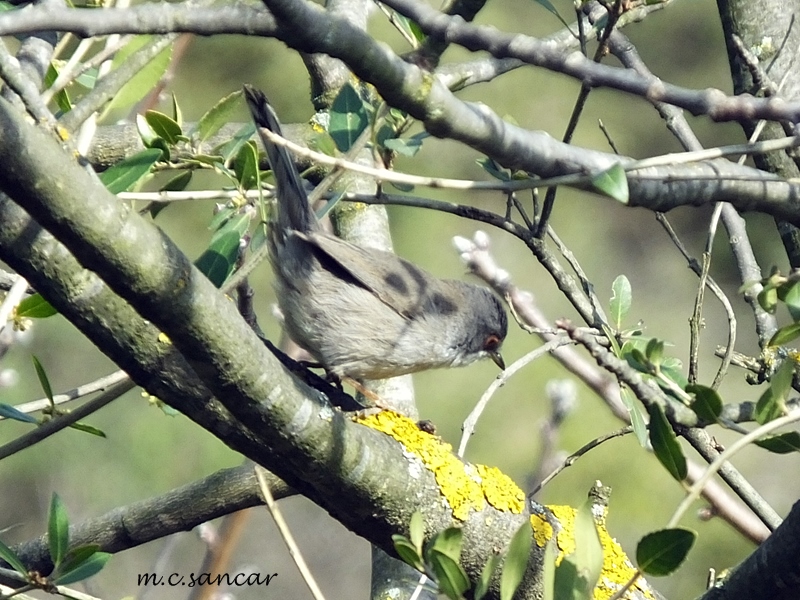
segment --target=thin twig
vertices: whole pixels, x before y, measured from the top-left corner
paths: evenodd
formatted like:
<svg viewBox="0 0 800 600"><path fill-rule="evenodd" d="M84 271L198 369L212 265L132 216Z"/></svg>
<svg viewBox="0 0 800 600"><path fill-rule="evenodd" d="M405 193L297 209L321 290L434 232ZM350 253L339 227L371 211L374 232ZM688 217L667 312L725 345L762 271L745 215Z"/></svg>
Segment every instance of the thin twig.
<svg viewBox="0 0 800 600"><path fill-rule="evenodd" d="M70 598L74 600L102 600L102 599L80 591L73 588L69 588L65 586L55 586L55 593L66 598ZM18 592L12 588L0 584L0 597L5 598L9 598L13 596L16 600L36 600L35 596L31 596ZM0 568L0 573L5 577L13 578L17 573L8 569L4 569Z"/></svg>
<svg viewBox="0 0 800 600"><path fill-rule="evenodd" d="M705 472L691 487L686 496L674 513L666 527L675 527L689 507L699 496L709 479L720 470L725 463L742 449L764 436L781 427L800 421L800 411L795 411L764 424L738 439L710 463Z"/></svg>
<svg viewBox="0 0 800 600"><path fill-rule="evenodd" d="M613 432L605 434L594 439L564 459L561 465L544 478L535 488L530 495L535 495L548 483L564 470L572 465L581 457L591 450L612 439L626 435L633 431L633 426L627 426Z"/></svg>
<svg viewBox="0 0 800 600"><path fill-rule="evenodd" d="M609 37L613 31L622 12L621 7L621 0L616 0L614 4L614 10L606 10L605 15L607 21L602 33L599 38L593 59L594 63L600 63L602 59L607 53ZM593 88L583 81L562 141L567 144L571 142L589 95ZM539 221L537 225L537 236L543 238L548 231L548 224L557 193L557 186L548 188ZM586 49L585 40L581 40L581 46L584 53ZM597 20L590 14L590 21L594 24Z"/></svg>
<svg viewBox="0 0 800 600"><path fill-rule="evenodd" d="M559 336L530 352L513 363L497 376L487 389L462 425L462 435L457 454L460 458L464 457L467 444L476 427L477 422L489 401L496 391L501 387L517 372L538 358L560 347L570 343L566 336Z"/></svg>
<svg viewBox="0 0 800 600"><path fill-rule="evenodd" d="M693 384L698 381L699 355L699 346L700 330L702 326L702 311L706 287L708 279L714 240L716 233L723 204L718 202L715 207L709 224L706 245L703 255L702 267L692 315L690 319L690 347L688 381Z"/></svg>
<svg viewBox="0 0 800 600"><path fill-rule="evenodd" d="M255 473L268 510L273 518L278 529L303 579L315 600L325 600L324 596L302 555L286 522L270 491L268 483L265 476L263 467L255 465Z"/></svg>
<svg viewBox="0 0 800 600"><path fill-rule="evenodd" d="M367 175L375 178L379 181L436 188L459 190L517 190L547 187L558 185L575 185L590 182L594 173L580 173L565 175L544 179L530 179L506 181L479 181L417 176L386 169L370 167L315 151L295 143L267 130L263 130L264 135L273 143L285 147L298 156L312 161L316 163ZM725 146L692 152L672 153L625 163L621 165L626 172L630 172L654 167L675 165L710 160L732 155L745 155L766 153L800 146L800 137L793 136L759 142Z"/></svg>
<svg viewBox="0 0 800 600"><path fill-rule="evenodd" d="M70 60L60 73L52 85L42 93L42 98L44 102L49 103L54 96L72 83L75 79L88 70L101 64L112 57L133 38L131 36L113 36L119 40L107 43L102 50L83 63L77 64L77 60L73 61L77 54L70 57ZM92 43L96 40L82 40L81 44L86 43Z"/></svg>
<svg viewBox="0 0 800 600"><path fill-rule="evenodd" d="M132 381L128 380L117 384L107 391L70 412L52 419L6 444L0 447L0 460L12 455L39 442L84 418L108 404L126 392L136 387Z"/></svg>
<svg viewBox="0 0 800 600"><path fill-rule="evenodd" d="M608 319L596 294L593 286L574 254L562 241L553 229L548 226L547 233L556 246L559 251L572 268L581 283L584 292L591 302L594 311L600 321L607 324Z"/></svg>
<svg viewBox="0 0 800 600"><path fill-rule="evenodd" d="M718 390L735 354L734 349L737 330L737 322L731 302L718 284L709 276L706 281L709 288L719 300L725 311L728 322L728 337L726 345L721 355L722 360L711 387ZM678 236L664 213L655 213L656 219L663 227L674 244L684 257L692 271L699 276L702 274L702 268L695 258L691 256L683 243Z"/></svg>
<svg viewBox="0 0 800 600"><path fill-rule="evenodd" d="M111 386L122 382L128 379L127 375L124 371L120 370L62 393L53 395L53 403L57 406L86 396L90 394L105 390ZM28 414L45 409L51 405L50 399L46 398L32 401L14 406L14 408L20 412ZM0 416L0 421L8 417Z"/></svg>
<svg viewBox="0 0 800 600"><path fill-rule="evenodd" d="M781 524L781 518L772 507L734 466L726 462L718 469L720 476L731 489L772 532ZM714 462L718 457L720 453L712 437L704 429L690 428L679 432L709 464Z"/></svg>

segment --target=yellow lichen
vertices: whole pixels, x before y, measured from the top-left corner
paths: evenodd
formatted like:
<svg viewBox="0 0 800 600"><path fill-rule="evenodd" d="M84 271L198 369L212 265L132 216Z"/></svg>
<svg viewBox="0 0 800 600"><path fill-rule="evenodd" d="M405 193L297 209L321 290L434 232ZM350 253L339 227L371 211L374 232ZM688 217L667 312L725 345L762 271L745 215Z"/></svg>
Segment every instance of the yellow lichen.
<svg viewBox="0 0 800 600"><path fill-rule="evenodd" d="M520 514L525 506L525 496L521 489L514 483L512 479L495 467L490 467L483 465L474 465L481 482L481 488L488 503L498 510Z"/></svg>
<svg viewBox="0 0 800 600"><path fill-rule="evenodd" d="M464 520L468 518L470 509L477 511L482 510L487 502L498 510L519 513L523 510L525 498L523 492L515 485L511 479L495 468L478 465L465 464L453 454L451 445L443 442L435 436L421 430L414 421L392 411L382 411L376 414L356 417L357 422L387 434L403 444L407 450L417 456L425 467L433 473L441 492L448 502L456 519Z"/></svg>
<svg viewBox="0 0 800 600"><path fill-rule="evenodd" d="M61 139L63 141L68 141L70 138L70 134L68 129L61 125L56 125L55 130L57 134Z"/></svg>
<svg viewBox="0 0 800 600"><path fill-rule="evenodd" d="M594 600L606 600L610 598L634 576L636 570L619 544L611 536L605 526L605 516L603 515L596 519L598 536L603 550L603 565L600 578L594 590ZM556 558L557 566L567 556L575 552L575 538L574 533L576 509L569 506L547 506L562 526L556 536L558 554ZM535 541L539 547L543 547L553 536L553 528L543 516L533 514L531 518ZM654 598L645 583L638 583L632 587L646 598ZM630 598L632 592L628 592L624 598Z"/></svg>
<svg viewBox="0 0 800 600"><path fill-rule="evenodd" d="M538 514L532 514L530 520L533 531L534 542L542 549L553 536L553 529L550 523L542 516ZM563 556L559 555L556 560L557 564L559 563Z"/></svg>
<svg viewBox="0 0 800 600"><path fill-rule="evenodd" d="M481 511L487 502L498 510L519 513L524 509L525 495L506 474L493 467L465 464L452 453L452 447L435 436L421 430L414 421L394 412L385 410L374 414L363 414L355 417L356 422L387 434L404 445L407 450L417 456L424 466L434 473L438 485L457 519L466 520L471 509ZM620 546L610 535L605 526L605 513L596 517L598 535L603 548L604 560L600 578L593 593L596 600L607 600L633 576L636 570ZM575 507L554 505L547 507L561 526L555 535L558 552L556 564L575 551ZM536 545L543 548L554 535L554 528L542 514L532 514L530 520ZM632 586L646 598L654 598L644 582ZM630 599L632 590L624 596Z"/></svg>

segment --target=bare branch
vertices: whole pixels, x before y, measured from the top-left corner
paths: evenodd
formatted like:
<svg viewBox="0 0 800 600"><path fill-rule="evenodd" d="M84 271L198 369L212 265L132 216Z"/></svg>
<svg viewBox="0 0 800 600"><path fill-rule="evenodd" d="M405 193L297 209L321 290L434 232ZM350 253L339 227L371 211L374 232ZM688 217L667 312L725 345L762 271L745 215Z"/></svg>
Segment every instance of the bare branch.
<svg viewBox="0 0 800 600"><path fill-rule="evenodd" d="M277 26L271 15L256 5L243 2L227 3L222 10L218 7L199 6L195 1L177 4L162 4L154 11L152 5L140 5L129 8L108 8L98 9L45 7L39 4L32 4L23 9L0 14L0 35L5 36L44 31L66 31L84 37L92 37L114 34L146 34L191 33L199 35L234 34L271 36L276 34Z"/></svg>

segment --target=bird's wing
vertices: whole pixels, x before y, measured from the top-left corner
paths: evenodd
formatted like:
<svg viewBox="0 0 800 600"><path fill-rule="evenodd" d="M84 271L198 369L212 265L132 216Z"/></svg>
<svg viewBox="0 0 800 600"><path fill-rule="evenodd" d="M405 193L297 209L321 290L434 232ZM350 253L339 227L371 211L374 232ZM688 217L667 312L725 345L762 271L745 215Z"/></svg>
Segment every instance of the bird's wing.
<svg viewBox="0 0 800 600"><path fill-rule="evenodd" d="M323 265L338 276L357 284L370 291L385 304L402 316L411 319L421 314L423 306L432 299L435 301L436 290L427 289L434 278L415 265L389 252L363 248L327 234L314 232L303 234L295 231L313 247L316 255Z"/></svg>

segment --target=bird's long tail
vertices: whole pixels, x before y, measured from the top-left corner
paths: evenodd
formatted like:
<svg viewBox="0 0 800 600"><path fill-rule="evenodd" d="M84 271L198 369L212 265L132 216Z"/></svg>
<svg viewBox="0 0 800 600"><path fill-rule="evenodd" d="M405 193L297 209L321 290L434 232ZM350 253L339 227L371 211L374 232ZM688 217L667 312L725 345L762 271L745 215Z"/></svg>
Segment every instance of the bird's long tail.
<svg viewBox="0 0 800 600"><path fill-rule="evenodd" d="M281 136L281 127L276 114L263 92L249 85L244 85L244 94L264 147L267 152L276 183L278 208L277 224L282 229L292 229L304 232L312 231L318 227L317 219L310 207L303 185L296 167L287 149L274 143L265 135L263 130L267 130Z"/></svg>

